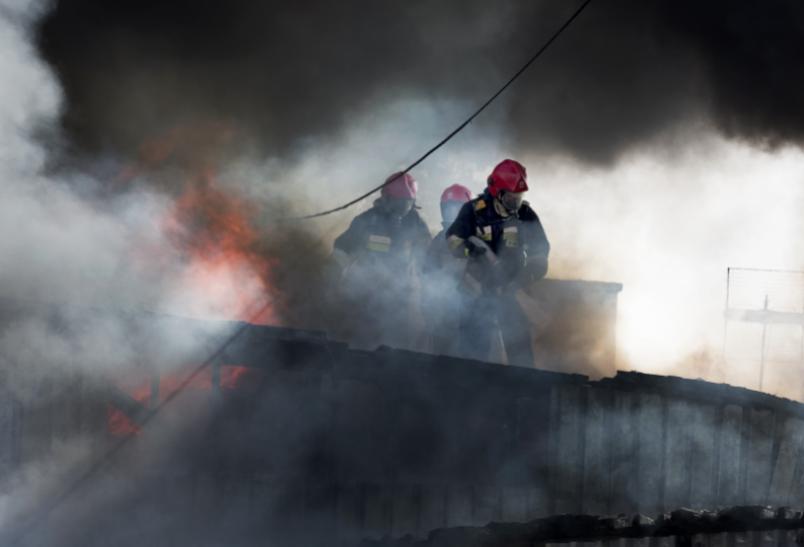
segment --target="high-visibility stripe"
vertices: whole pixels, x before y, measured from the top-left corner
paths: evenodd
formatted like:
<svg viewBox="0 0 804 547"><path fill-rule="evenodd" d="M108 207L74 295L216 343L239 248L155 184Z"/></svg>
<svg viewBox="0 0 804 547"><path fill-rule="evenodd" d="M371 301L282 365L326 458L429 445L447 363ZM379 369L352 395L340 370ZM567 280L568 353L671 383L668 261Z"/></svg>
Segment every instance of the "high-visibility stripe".
<svg viewBox="0 0 804 547"><path fill-rule="evenodd" d="M392 241L390 237L377 235L370 235L369 237L369 241L374 243L378 243L390 245Z"/></svg>
<svg viewBox="0 0 804 547"><path fill-rule="evenodd" d="M367 248L372 251L379 252L390 252L391 243L392 241L390 237L377 235L370 235L367 245Z"/></svg>
<svg viewBox="0 0 804 547"><path fill-rule="evenodd" d="M368 249L375 252L389 252L390 250L390 246L381 244L373 243L369 243L367 246Z"/></svg>
<svg viewBox="0 0 804 547"><path fill-rule="evenodd" d="M503 229L503 238L506 247L518 247L518 226L514 225L510 226L505 226Z"/></svg>
<svg viewBox="0 0 804 547"><path fill-rule="evenodd" d="M493 237L493 231L492 226L477 226L477 235L483 240L488 242L492 241Z"/></svg>
<svg viewBox="0 0 804 547"><path fill-rule="evenodd" d="M450 249L455 250L459 248L460 246L464 244L464 240L459 237L454 235L450 235L447 239L448 245Z"/></svg>

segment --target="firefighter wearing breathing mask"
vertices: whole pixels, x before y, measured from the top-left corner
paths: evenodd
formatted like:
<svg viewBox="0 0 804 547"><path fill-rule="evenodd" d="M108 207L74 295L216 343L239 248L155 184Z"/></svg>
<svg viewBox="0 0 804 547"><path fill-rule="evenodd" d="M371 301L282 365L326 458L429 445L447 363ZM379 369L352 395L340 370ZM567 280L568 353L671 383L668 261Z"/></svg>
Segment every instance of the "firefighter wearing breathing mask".
<svg viewBox="0 0 804 547"><path fill-rule="evenodd" d="M464 205L455 220L446 232L447 242L455 256L465 257L468 261L463 281L468 291L473 295L471 303L466 306L461 320L460 345L464 356L487 361L495 337L501 335L508 363L523 366L534 366L534 359L531 343L531 327L517 298L517 293L531 282L542 278L546 274L550 246L538 216L523 198L528 189L526 169L517 161L506 159L495 167L488 178L484 193Z"/></svg>
<svg viewBox="0 0 804 547"><path fill-rule="evenodd" d="M372 347L382 344L412 349L418 337L413 318L418 302L418 275L432 235L416 208L417 182L410 174L398 172L388 178L372 208L354 218L348 229L335 240L332 258L340 266L342 290L348 300L347 306L359 320L346 336L355 346Z"/></svg>
<svg viewBox="0 0 804 547"><path fill-rule="evenodd" d="M423 310L427 323L427 351L436 354L457 356L461 355L458 337L460 322L467 296L460 282L465 272L467 260L453 255L444 234L457 217L462 206L473 198L471 190L461 184L452 184L441 193L440 208L443 228L433 239L428 249L424 265L423 302Z"/></svg>

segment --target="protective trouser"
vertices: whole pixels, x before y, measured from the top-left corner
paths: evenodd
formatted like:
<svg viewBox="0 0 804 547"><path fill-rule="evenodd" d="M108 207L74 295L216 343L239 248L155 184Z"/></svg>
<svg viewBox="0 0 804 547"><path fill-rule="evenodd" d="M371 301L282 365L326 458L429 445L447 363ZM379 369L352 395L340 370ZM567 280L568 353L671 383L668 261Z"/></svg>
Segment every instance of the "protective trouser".
<svg viewBox="0 0 804 547"><path fill-rule="evenodd" d="M531 342L531 330L529 322L513 293L505 293L501 295L482 295L465 307L460 327L460 340L461 356L484 361L488 361L494 337L501 333L508 364L512 365L534 367L534 357Z"/></svg>

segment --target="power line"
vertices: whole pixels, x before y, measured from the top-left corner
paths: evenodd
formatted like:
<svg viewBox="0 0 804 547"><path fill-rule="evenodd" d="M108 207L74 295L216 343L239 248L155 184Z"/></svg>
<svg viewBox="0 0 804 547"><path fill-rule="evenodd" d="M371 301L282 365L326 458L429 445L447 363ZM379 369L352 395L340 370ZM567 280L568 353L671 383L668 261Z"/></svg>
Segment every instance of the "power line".
<svg viewBox="0 0 804 547"><path fill-rule="evenodd" d="M553 34L529 60L518 70L488 99L471 115L445 137L402 171L399 176L404 175L419 165L426 159L449 141L466 127L534 63L549 47L572 23L583 11L592 0L585 0L576 10ZM389 180L377 186L344 204L330 209L315 213L291 218L295 220L303 220L321 217L346 209L366 198L391 183L394 179Z"/></svg>
<svg viewBox="0 0 804 547"><path fill-rule="evenodd" d="M133 440L135 436L126 436L116 443L58 495L53 498L13 534L9 543L15 545L31 532L37 523L45 519L63 503L77 492L87 482L92 479ZM466 127L524 73L572 23L587 7L591 0L585 0L573 13L527 61L489 98L463 122L400 173L405 174L412 170L443 146ZM247 329L250 323L261 315L271 303L267 301L248 321L244 322L202 363L197 367L180 383L178 387L149 412L140 423L141 428L147 425L165 406L171 402L200 374L212 363ZM391 179L346 203L331 209L312 214L292 218L296 220L310 219L325 216L348 208L381 189L395 179Z"/></svg>
<svg viewBox="0 0 804 547"><path fill-rule="evenodd" d="M64 502L78 492L83 485L93 478L134 439L135 435L128 435L119 440L64 489L61 493L52 498L42 507L38 509L28 521L18 527L9 540L8 545L15 545L32 532L37 524L45 519ZM252 322L258 319L271 305L271 301L267 300L260 308L245 321L211 354L198 366L168 395L139 421L139 425L142 429L150 422L189 385L200 374L217 359L222 356L228 347L248 329Z"/></svg>

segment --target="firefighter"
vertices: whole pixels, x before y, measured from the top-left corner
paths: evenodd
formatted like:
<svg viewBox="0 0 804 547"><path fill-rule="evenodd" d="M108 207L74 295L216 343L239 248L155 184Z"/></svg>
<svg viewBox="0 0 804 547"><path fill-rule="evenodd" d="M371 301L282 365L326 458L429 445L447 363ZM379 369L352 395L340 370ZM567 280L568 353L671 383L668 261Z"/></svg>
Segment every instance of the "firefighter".
<svg viewBox="0 0 804 547"><path fill-rule="evenodd" d="M465 295L460 282L465 270L467 261L464 257L456 257L450 251L445 235L446 230L454 221L463 205L473 198L472 193L467 187L454 183L442 192L440 202L442 229L431 241L427 253L424 270L426 281L423 288L425 295L425 313L428 326L428 350L432 353L446 355L461 355L458 340L459 321L463 313L463 305L465 301Z"/></svg>
<svg viewBox="0 0 804 547"><path fill-rule="evenodd" d="M465 356L487 361L494 337L501 335L508 363L533 367L534 358L531 346L530 325L516 296L518 291L546 274L550 246L538 216L523 198L528 189L526 170L519 162L507 158L495 167L488 178L485 192L462 207L456 219L446 231L448 245L456 256L465 256L469 259L464 280L474 296L462 315L460 334L460 344Z"/></svg>
<svg viewBox="0 0 804 547"><path fill-rule="evenodd" d="M412 348L416 342L414 316L417 310L418 276L431 236L428 228L420 216L416 207L417 183L411 175L399 172L389 177L373 207L354 218L348 229L335 240L333 254L341 272L341 285L353 318L360 318L351 325L340 325L347 329L346 337L357 346L371 347L381 344L397 347Z"/></svg>
<svg viewBox="0 0 804 547"><path fill-rule="evenodd" d="M427 260L428 269L440 269L450 264L454 263L454 258L450 252L446 243L445 232L457 217L460 210L464 204L472 199L472 192L466 187L459 184L453 184L445 189L441 195L440 202L440 206L442 221L442 230L433 238L428 249Z"/></svg>

